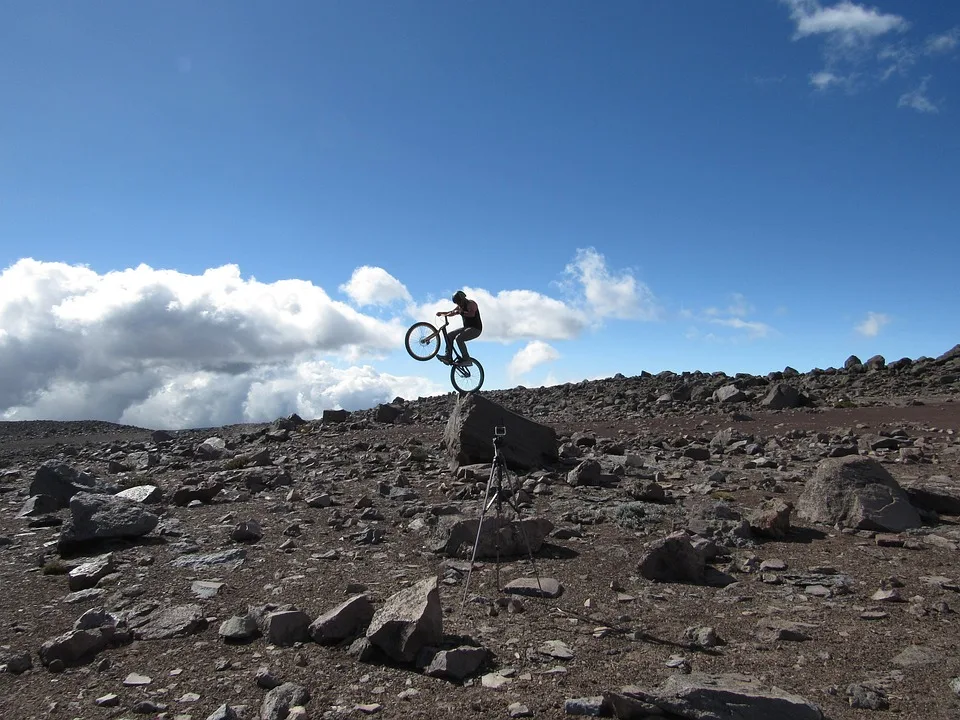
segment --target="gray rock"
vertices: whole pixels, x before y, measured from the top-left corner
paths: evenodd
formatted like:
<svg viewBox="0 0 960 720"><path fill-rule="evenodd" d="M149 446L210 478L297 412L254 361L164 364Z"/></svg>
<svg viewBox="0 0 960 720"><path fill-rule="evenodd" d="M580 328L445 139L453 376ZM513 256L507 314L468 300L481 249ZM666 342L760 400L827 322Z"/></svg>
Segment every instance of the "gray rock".
<svg viewBox="0 0 960 720"><path fill-rule="evenodd" d="M200 605L192 605L177 606L161 610L148 616L142 623L134 627L134 638L141 640L159 640L185 636L206 628L206 620Z"/></svg>
<svg viewBox="0 0 960 720"><path fill-rule="evenodd" d="M28 652L12 652L0 650L0 673L5 672L16 675L19 675L33 668L32 655Z"/></svg>
<svg viewBox="0 0 960 720"><path fill-rule="evenodd" d="M411 663L424 646L439 645L443 634L443 617L437 585L438 578L433 576L420 581L388 598L382 607L376 611L366 632L367 639L393 660L404 663Z"/></svg>
<svg viewBox="0 0 960 720"><path fill-rule="evenodd" d="M191 590L196 597L203 599L208 599L216 596L225 584L221 582L209 581L200 581L198 580L191 583Z"/></svg>
<svg viewBox="0 0 960 720"><path fill-rule="evenodd" d="M39 651L39 657L44 666L48 666L55 661L59 661L65 665L70 665L95 655L108 646L108 638L97 629L86 629L84 630L72 630L57 637L43 643Z"/></svg>
<svg viewBox="0 0 960 720"><path fill-rule="evenodd" d="M322 644L333 644L352 638L361 633L370 623L374 614L374 608L366 594L355 595L316 619L309 627L309 634L315 642Z"/></svg>
<svg viewBox="0 0 960 720"><path fill-rule="evenodd" d="M813 522L857 529L897 532L921 526L922 522L915 508L911 505L907 494L885 468L876 459L858 456L839 457L821 460L812 478L808 480L797 504L797 515Z"/></svg>
<svg viewBox="0 0 960 720"><path fill-rule="evenodd" d="M558 460L557 435L552 428L532 421L497 404L481 395L471 394L458 398L447 424L444 439L447 454L452 470L462 465L491 462L493 458L494 427L503 425L506 429L506 436L500 441L502 457L511 471L539 469Z"/></svg>
<svg viewBox="0 0 960 720"><path fill-rule="evenodd" d="M249 615L234 616L224 621L220 626L218 633L220 637L227 641L244 641L252 639L260 635L260 630L255 619Z"/></svg>
<svg viewBox="0 0 960 720"><path fill-rule="evenodd" d="M159 502L162 497L162 492L156 485L142 485L126 489L116 494L116 497L120 497L132 500L136 502L147 504L151 504Z"/></svg>
<svg viewBox="0 0 960 720"><path fill-rule="evenodd" d="M172 566L197 570L206 570L214 568L226 570L236 570L242 565L246 557L246 548L233 548L227 550L201 555L185 555L175 558L172 562Z"/></svg>
<svg viewBox="0 0 960 720"><path fill-rule="evenodd" d="M489 651L484 648L480 648L468 646L464 646L453 649L437 652L425 670L423 674L433 677L450 679L460 681L474 674L486 661L489 656Z"/></svg>
<svg viewBox="0 0 960 720"><path fill-rule="evenodd" d="M824 720L824 713L815 703L776 687L766 686L748 676L736 674L707 674L697 673L671 675L658 689L646 691L636 686L626 687L619 691L605 694L617 718L638 718L652 716L663 716L680 720L801 720Z"/></svg>
<svg viewBox="0 0 960 720"><path fill-rule="evenodd" d="M435 553L441 553L449 557L471 557L476 542L476 559L501 557L526 556L530 553L537 553L541 548L545 539L554 529L553 523L545 517L526 517L518 521L503 515L498 519L493 513L484 516L478 542L479 517L464 519L445 518L438 524L434 534L435 538L432 548Z"/></svg>
<svg viewBox="0 0 960 720"><path fill-rule="evenodd" d="M723 404L732 404L742 402L747 400L747 395L739 388L735 385L729 384L721 387L713 393L713 399L717 402Z"/></svg>
<svg viewBox="0 0 960 720"><path fill-rule="evenodd" d="M265 619L265 634L270 642L279 646L289 646L295 643L306 641L309 636L310 617L300 610L286 610L269 613Z"/></svg>
<svg viewBox="0 0 960 720"><path fill-rule="evenodd" d="M261 526L257 521L252 519L238 523L230 537L236 542L253 543L262 539L263 533Z"/></svg>
<svg viewBox="0 0 960 720"><path fill-rule="evenodd" d="M564 702L564 711L566 715L597 717L608 717L611 713L611 708L605 697L601 696L566 699Z"/></svg>
<svg viewBox="0 0 960 720"><path fill-rule="evenodd" d="M790 522L790 515L793 508L792 503L775 498L764 502L749 515L750 530L758 536L775 539L781 539L789 535L791 527Z"/></svg>
<svg viewBox="0 0 960 720"><path fill-rule="evenodd" d="M68 583L71 591L79 591L95 587L99 580L115 571L112 553L107 553L77 566L68 573Z"/></svg>
<svg viewBox="0 0 960 720"><path fill-rule="evenodd" d="M601 482L602 469L600 463L595 459L589 458L582 461L574 468L567 473L567 484L573 487L584 486L599 486Z"/></svg>
<svg viewBox="0 0 960 720"><path fill-rule="evenodd" d="M791 385L783 383L778 383L772 387L766 396L761 400L760 404L765 407L775 410L798 408L803 406L809 404L808 399L800 393L800 391Z"/></svg>
<svg viewBox="0 0 960 720"><path fill-rule="evenodd" d="M305 687L292 683L285 683L267 692L262 703L260 713L260 720L286 720L292 707L306 705L310 699L310 693Z"/></svg>
<svg viewBox="0 0 960 720"><path fill-rule="evenodd" d="M643 553L638 563L638 571L645 578L662 582L703 584L706 580L706 568L704 558L694 547L687 533L679 531L651 543Z"/></svg>
<svg viewBox="0 0 960 720"><path fill-rule="evenodd" d="M703 648L713 648L723 643L713 627L703 626L686 628L682 637L683 642L688 643L693 646Z"/></svg>
<svg viewBox="0 0 960 720"><path fill-rule="evenodd" d="M856 683L848 686L846 692L849 704L852 708L859 709L866 709L875 711L889 709L889 704L885 691L881 688L872 686L865 683Z"/></svg>
<svg viewBox="0 0 960 720"><path fill-rule="evenodd" d="M59 511L62 508L57 499L51 496L42 494L32 496L27 499L16 516L18 518L23 518L38 517Z"/></svg>
<svg viewBox="0 0 960 720"><path fill-rule="evenodd" d="M149 533L157 526L159 518L145 509L141 504L124 498L80 492L74 495L69 502L71 515L62 528L58 542L58 548L62 551L86 542L97 540L140 537Z"/></svg>
<svg viewBox="0 0 960 720"><path fill-rule="evenodd" d="M911 502L915 507L945 515L956 516L960 515L960 483L947 475L937 475L926 478L918 478L910 481L903 486L909 497Z"/></svg>
<svg viewBox="0 0 960 720"><path fill-rule="evenodd" d="M196 447L195 452L198 457L204 460L215 460L225 455L227 451L225 441L219 437L212 437L206 439Z"/></svg>
<svg viewBox="0 0 960 720"><path fill-rule="evenodd" d="M29 496L44 495L51 497L57 502L58 508L66 508L69 504L71 498L78 493L82 492L94 494L112 494L118 488L98 479L87 471L79 471L70 464L56 460L48 460L38 468L30 485L29 490Z"/></svg>
<svg viewBox="0 0 960 720"><path fill-rule="evenodd" d="M224 487L222 482L210 479L196 484L184 484L175 491L172 499L174 504L178 506L186 506L195 501L205 504L211 503Z"/></svg>
<svg viewBox="0 0 960 720"><path fill-rule="evenodd" d="M556 579L544 577L525 577L518 578L508 583L503 589L505 593L530 597L536 597L555 598L560 596L563 591L563 586Z"/></svg>

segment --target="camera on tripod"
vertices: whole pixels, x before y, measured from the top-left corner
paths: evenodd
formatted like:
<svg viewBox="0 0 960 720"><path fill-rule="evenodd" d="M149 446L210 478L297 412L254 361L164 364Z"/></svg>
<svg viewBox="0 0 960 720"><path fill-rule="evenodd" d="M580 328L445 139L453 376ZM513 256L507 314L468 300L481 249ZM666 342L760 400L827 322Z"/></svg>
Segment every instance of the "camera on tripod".
<svg viewBox="0 0 960 720"><path fill-rule="evenodd" d="M493 441L495 446L499 446L503 439L506 435L506 426L495 426L494 431L494 436Z"/></svg>

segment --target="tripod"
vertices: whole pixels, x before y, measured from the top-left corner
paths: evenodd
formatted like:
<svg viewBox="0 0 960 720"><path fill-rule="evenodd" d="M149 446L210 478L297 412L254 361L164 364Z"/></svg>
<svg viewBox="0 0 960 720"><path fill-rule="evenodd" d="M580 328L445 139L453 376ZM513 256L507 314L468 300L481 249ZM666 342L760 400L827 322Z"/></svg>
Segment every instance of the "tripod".
<svg viewBox="0 0 960 720"><path fill-rule="evenodd" d="M501 544L502 520L502 506L505 501L516 515L517 520L516 525L520 532L526 547L528 556L533 567L539 590L543 590L527 533L521 521L521 512L515 501L520 489L515 477L512 483L501 448L502 442L506 434L506 427L496 426L493 440L494 454L481 508L476 537L473 547L462 599L461 610L466 601L473 567L480 543L480 539L483 531L485 518L491 507L495 508L495 517L494 536L496 552L495 575L498 592L500 588L500 574L499 569ZM505 479L508 487L505 494L504 483Z"/></svg>

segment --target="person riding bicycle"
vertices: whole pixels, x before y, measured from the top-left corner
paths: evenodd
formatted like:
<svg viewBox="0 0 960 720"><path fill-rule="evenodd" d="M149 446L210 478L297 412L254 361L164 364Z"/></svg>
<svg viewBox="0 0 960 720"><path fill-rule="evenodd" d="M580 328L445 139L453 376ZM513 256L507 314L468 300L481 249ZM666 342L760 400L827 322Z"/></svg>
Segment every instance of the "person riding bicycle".
<svg viewBox="0 0 960 720"><path fill-rule="evenodd" d="M463 327L448 333L445 354L438 357L443 362L449 365L452 361L452 343L455 341L464 362L471 360L465 343L479 336L482 331L482 321L478 305L474 300L468 299L463 290L459 290L452 296L452 300L456 305L455 309L448 311L438 311L437 316L451 316L460 315L463 319Z"/></svg>

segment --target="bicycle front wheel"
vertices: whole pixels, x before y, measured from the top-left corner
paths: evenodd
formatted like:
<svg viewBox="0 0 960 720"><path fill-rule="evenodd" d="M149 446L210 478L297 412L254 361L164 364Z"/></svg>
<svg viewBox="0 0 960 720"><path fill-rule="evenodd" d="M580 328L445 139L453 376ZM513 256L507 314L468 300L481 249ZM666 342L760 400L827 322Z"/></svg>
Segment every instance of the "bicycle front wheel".
<svg viewBox="0 0 960 720"><path fill-rule="evenodd" d="M451 381L454 387L463 394L474 392L480 389L484 380L484 371L480 362L473 358L463 363L458 363L451 368Z"/></svg>
<svg viewBox="0 0 960 720"><path fill-rule="evenodd" d="M436 327L427 322L417 322L408 329L405 338L405 346L409 355L419 361L426 361L432 359L440 350L440 334Z"/></svg>

